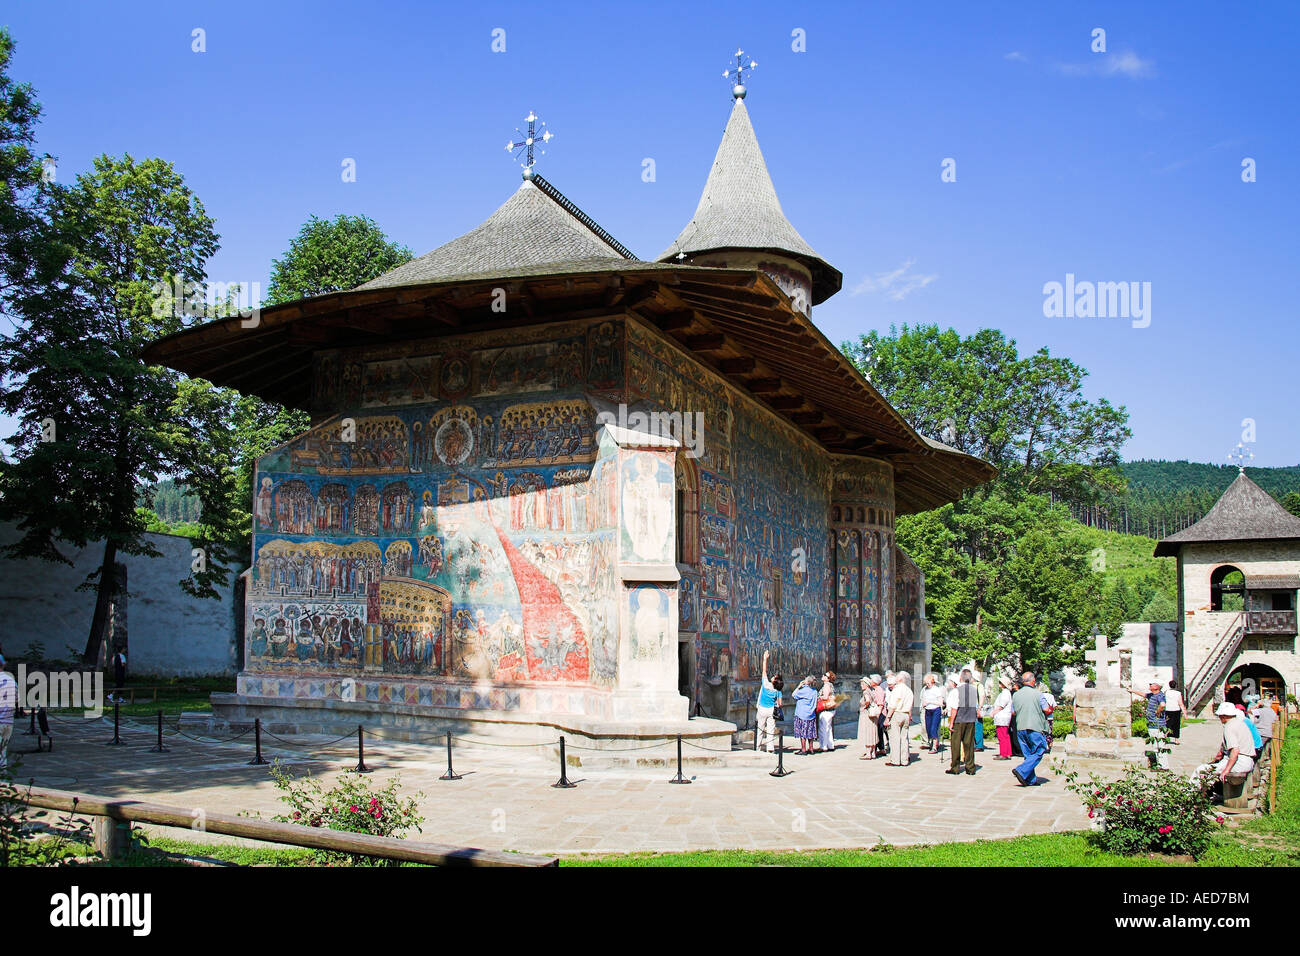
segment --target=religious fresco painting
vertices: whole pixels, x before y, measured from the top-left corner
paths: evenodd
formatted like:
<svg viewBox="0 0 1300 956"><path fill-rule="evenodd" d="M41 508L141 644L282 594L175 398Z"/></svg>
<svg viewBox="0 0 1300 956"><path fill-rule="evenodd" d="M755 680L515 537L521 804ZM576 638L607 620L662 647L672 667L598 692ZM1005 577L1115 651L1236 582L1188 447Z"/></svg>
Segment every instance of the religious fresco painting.
<svg viewBox="0 0 1300 956"><path fill-rule="evenodd" d="M826 526L830 472L827 458L803 435L777 421L774 416L726 388L712 374L651 331L628 322L628 401L645 400L657 409L704 412L704 452L698 460L698 563L687 568L700 574L699 633L696 639L696 686L710 679L729 680L733 707L740 706L760 678L763 649L772 650L771 666L789 674L824 670L829 651L823 608L828 558L820 542ZM781 612L775 608L773 577L779 571L789 573L791 551L798 546L806 556L805 570L786 579Z"/></svg>
<svg viewBox="0 0 1300 956"><path fill-rule="evenodd" d="M892 472L888 463L863 460L839 462L833 485L834 501L830 509L835 564L836 588L834 615L836 638L833 668L854 672L882 671L893 665L893 640L895 593L893 586L893 493Z"/></svg>
<svg viewBox="0 0 1300 956"><path fill-rule="evenodd" d="M259 460L254 507L254 556L247 621L249 668L269 672L302 668L502 682L612 683L616 673L617 621L613 605L618 539L618 467L613 459L597 461L595 415L585 394L558 394L582 379L589 342L603 382L622 365L622 336L607 322L605 332L588 336L583 329L531 346L451 349L451 366L434 356L395 359L361 353L318 356L315 398L336 416ZM621 530L625 544L647 559L666 560L673 529L651 510L633 505ZM673 466L649 455L629 478L630 488L657 487ZM450 395L449 402L428 402L434 394Z"/></svg>

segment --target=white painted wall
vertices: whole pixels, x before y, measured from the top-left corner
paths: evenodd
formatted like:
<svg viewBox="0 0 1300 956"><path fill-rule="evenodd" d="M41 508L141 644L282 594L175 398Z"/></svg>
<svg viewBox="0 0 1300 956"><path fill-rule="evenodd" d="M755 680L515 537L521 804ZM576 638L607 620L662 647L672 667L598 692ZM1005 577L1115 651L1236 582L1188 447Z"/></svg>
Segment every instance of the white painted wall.
<svg viewBox="0 0 1300 956"><path fill-rule="evenodd" d="M186 537L149 533L149 539L161 557L119 556L127 568L129 597L127 615L129 669L134 673L162 676L199 676L235 674L236 663L233 577L219 599L197 599L180 590L178 582L189 574L192 547ZM60 550L73 562L72 566L35 559L15 560L0 557L0 605L5 613L0 642L11 662L20 660L31 642L43 644L47 657L76 659L85 646L94 610L95 592L76 590L102 561L101 543L80 549L65 545ZM0 544L11 544L21 537L13 524L0 524Z"/></svg>

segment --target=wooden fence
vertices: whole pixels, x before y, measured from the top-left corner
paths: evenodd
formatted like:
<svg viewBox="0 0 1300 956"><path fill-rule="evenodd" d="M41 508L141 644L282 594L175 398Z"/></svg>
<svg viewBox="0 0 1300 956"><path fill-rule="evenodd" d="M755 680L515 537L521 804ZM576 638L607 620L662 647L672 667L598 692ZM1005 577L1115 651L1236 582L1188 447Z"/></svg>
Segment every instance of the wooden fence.
<svg viewBox="0 0 1300 956"><path fill-rule="evenodd" d="M128 851L130 824L140 823L194 830L268 842L436 866L463 867L558 867L558 858L459 847L247 818L132 800L32 787L28 790L18 789L17 798L29 806L93 817L96 847L109 860Z"/></svg>

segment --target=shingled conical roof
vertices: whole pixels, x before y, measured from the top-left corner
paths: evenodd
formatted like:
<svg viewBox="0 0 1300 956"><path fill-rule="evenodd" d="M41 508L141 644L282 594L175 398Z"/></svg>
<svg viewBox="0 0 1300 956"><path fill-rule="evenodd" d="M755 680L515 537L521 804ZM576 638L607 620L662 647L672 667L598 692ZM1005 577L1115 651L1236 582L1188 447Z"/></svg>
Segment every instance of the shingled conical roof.
<svg viewBox="0 0 1300 956"><path fill-rule="evenodd" d="M599 234L572 211L533 182L524 181L516 192L485 221L473 230L358 287L364 290L419 284L480 275L517 272L526 273L541 265L598 263L608 259L625 264L629 258L605 237Z"/></svg>
<svg viewBox="0 0 1300 956"><path fill-rule="evenodd" d="M1300 518L1290 514L1275 499L1256 484L1242 471L1206 515L1199 521L1185 529L1160 541L1155 550L1155 556L1175 556L1181 544L1238 541L1300 539Z"/></svg>
<svg viewBox="0 0 1300 956"><path fill-rule="evenodd" d="M812 272L812 304L818 304L840 289L843 275L818 255L785 217L763 157L743 98L737 97L694 216L671 246L659 257L659 261L672 261L680 252L688 256L729 249L774 251L801 261Z"/></svg>

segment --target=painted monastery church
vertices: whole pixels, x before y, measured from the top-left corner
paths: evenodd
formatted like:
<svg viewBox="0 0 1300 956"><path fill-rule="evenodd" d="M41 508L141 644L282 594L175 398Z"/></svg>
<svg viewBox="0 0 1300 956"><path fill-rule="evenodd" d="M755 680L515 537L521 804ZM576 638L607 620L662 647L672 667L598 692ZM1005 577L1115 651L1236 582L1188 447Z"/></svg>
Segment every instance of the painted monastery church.
<svg viewBox="0 0 1300 956"><path fill-rule="evenodd" d="M842 276L785 219L738 85L730 115L694 217L656 261L640 261L530 167L516 192L474 230L355 289L267 308L251 329L236 316L195 327L154 344L152 362L312 413L311 430L258 460L251 565L246 575L244 662L236 695L213 695L218 714L265 717L305 729L373 724L398 732L447 726L553 735L557 728L598 740L671 734L727 738L754 698L765 648L775 669L793 680L831 668L844 675L930 667L923 576L894 540L895 517L938 507L994 475L992 466L916 433L811 321L812 308L840 290Z"/></svg>

